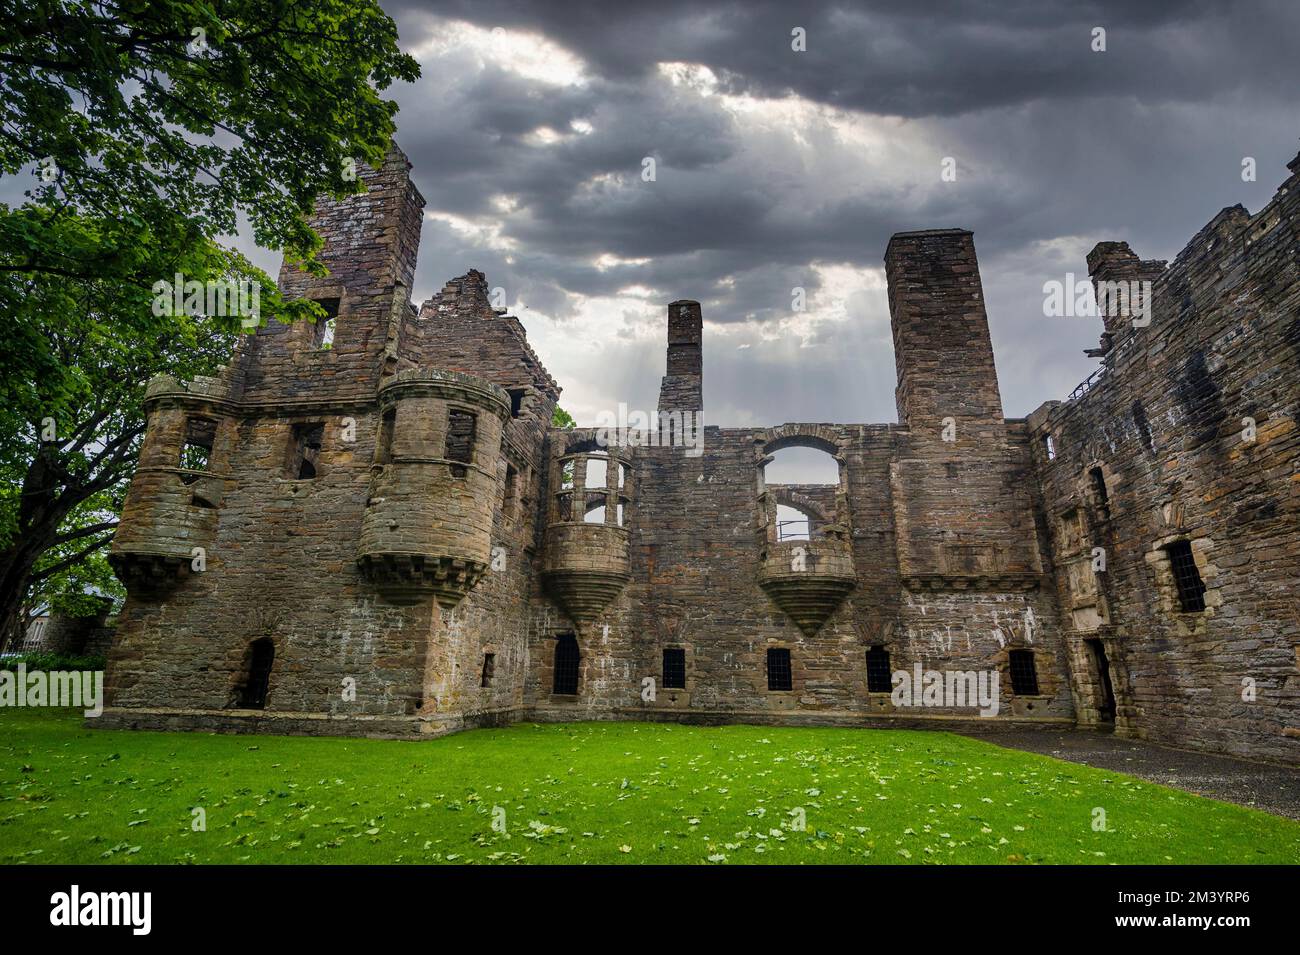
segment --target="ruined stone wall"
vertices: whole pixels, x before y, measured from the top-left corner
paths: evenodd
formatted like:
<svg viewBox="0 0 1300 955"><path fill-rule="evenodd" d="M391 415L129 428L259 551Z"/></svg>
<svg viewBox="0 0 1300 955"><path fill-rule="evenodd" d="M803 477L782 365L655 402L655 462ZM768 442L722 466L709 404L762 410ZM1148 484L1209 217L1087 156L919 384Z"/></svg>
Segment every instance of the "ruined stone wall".
<svg viewBox="0 0 1300 955"><path fill-rule="evenodd" d="M596 432L552 428L559 389L479 271L454 278L416 311L408 299L423 204L396 149L380 170L364 170L365 196L320 206L329 277L281 273L286 293L340 302L333 348L321 348L310 326L261 328L221 378L150 383L148 430L111 559L130 590L109 661L107 725L412 736L521 719L630 718L912 726L975 719L977 706L899 707L867 685L867 650L885 648L891 671L989 671L1000 681L1000 722L1102 723L1169 742L1294 761L1297 720L1297 435L1300 302L1297 284L1296 176L1259 215L1227 209L1164 271L1115 242L1101 245L1088 260L1095 280L1159 275L1151 326L1108 320L1101 347L1106 372L1083 396L1044 406L1026 421L1004 419L972 235L959 229L897 234L885 253L898 373L899 424L792 423L769 428L705 428L702 456L643 437L632 447L603 448ZM702 411L702 313L696 301L670 304L660 411ZM838 462L837 485L766 485L763 466L786 447L817 448ZM1180 614L1165 545L1188 538L1207 588L1205 612ZM253 640L270 639L276 654L264 710L238 707ZM555 693L557 646L573 633L579 652L577 691ZM810 540L784 540L775 522L781 503L814 515ZM768 649L790 651L791 689L768 688ZM1038 692L1013 692L1011 655L1032 654ZM199 422L210 447L203 466L181 466L180 450ZM664 686L664 649L684 651L686 687ZM1094 547L1105 548L1106 571L1093 573ZM1113 682L1114 716L1105 703L1105 675Z"/></svg>
<svg viewBox="0 0 1300 955"><path fill-rule="evenodd" d="M1085 724L1101 721L1104 689L1098 658L1087 641L1105 649L1116 699L1118 731L1173 744L1292 762L1300 760L1300 623L1296 594L1300 581L1300 432L1300 158L1273 202L1252 216L1239 206L1224 210L1196 235L1167 270L1158 271L1118 243L1104 243L1088 258L1095 278L1155 278L1151 324L1108 319L1102 372L1067 401L1047 403L1031 416L1035 469L1041 487L1080 718ZM1187 540L1205 589L1203 610L1183 610L1167 545ZM1097 548L1104 552L1105 570L1093 570Z"/></svg>
<svg viewBox="0 0 1300 955"><path fill-rule="evenodd" d="M376 388L395 303L407 309L422 202L411 183L406 159L395 149L380 170L361 170L367 194L342 202L324 201L314 222L325 236L329 276L317 280L285 266L280 281L287 294L341 298L334 348L316 348L309 325L264 327L243 344L226 376L183 385L164 379L150 384L147 401L149 421L141 458L111 558L129 588L106 674L109 706L101 725L233 725L220 714L236 708L254 639L269 638L276 650L263 719L289 729L322 732L320 720L334 716L357 720L361 732L394 733L391 721L413 714L423 703L426 648L435 613L430 605L397 606L384 601L357 571L357 549L380 425ZM214 430L207 463L197 470L181 468L180 452L193 417L211 422ZM312 476L300 469L304 455L312 461ZM192 547L202 547L201 562L192 560ZM346 696L346 680L355 686L355 699Z"/></svg>
<svg viewBox="0 0 1300 955"><path fill-rule="evenodd" d="M585 626L577 626L543 590L534 601L528 702L534 715L545 719L634 718L747 719L853 725L870 716L917 723L935 717L977 719L972 708L894 708L887 693L868 693L865 652L874 645L888 648L893 669L999 670L1003 718L1072 719L1073 711L1052 590L910 591L901 584L889 472L905 435L889 425L788 425L775 429L706 429L703 456L691 459L682 448L638 448L633 452L636 486L629 527L631 580L601 615ZM853 589L817 630L806 633L770 598L758 581L766 545L759 476L764 447L801 436L834 444L843 460L852 535ZM552 694L556 637L576 631L582 655L578 695ZM1006 650L1019 645L1039 651L1040 695L1015 699L1006 672ZM766 664L769 646L791 650L792 691L768 690ZM686 650L686 689L662 688L663 649L676 646ZM656 700L642 699L644 678L656 680ZM581 443L588 432L551 437Z"/></svg>

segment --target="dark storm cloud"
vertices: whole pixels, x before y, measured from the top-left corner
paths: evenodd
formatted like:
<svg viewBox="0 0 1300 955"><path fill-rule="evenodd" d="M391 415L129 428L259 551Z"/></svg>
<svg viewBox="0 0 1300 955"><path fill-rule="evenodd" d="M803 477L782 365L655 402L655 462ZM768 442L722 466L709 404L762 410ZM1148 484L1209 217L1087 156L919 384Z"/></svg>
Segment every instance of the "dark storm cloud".
<svg viewBox="0 0 1300 955"><path fill-rule="evenodd" d="M889 234L906 229L958 226L975 230L1006 410L1018 415L1063 392L1093 367L1080 353L1100 331L1087 323L1043 319L1041 283L1084 268L1083 257L1097 240L1126 239L1142 256L1170 258L1220 207L1240 201L1253 211L1267 201L1296 150L1297 14L1294 4L1123 3L853 4L513 4L480 0L470 3L390 4L406 47L418 50L464 23L538 35L582 61L583 82L566 86L520 75L508 56L490 57L452 45L422 56L423 78L397 90L399 135L433 217L425 223L417 295L474 266L537 312L566 323L584 297L612 297L629 286L651 289L659 305L683 296L703 300L707 320L723 328L769 327L789 317L792 286L824 299L818 263L878 270ZM869 306L815 326L801 343L755 342L747 350L706 348L709 407L770 421L817 363L819 387L799 396L789 417L828 420L892 420L884 293L876 290ZM719 92L832 107L888 133L878 142L796 141L661 74L667 61L708 67ZM634 375L652 392L661 355L641 341L608 355L608 386ZM613 348L636 320L622 311L608 321ZM947 155L958 161L958 181L939 187L939 162ZM1241 182L1242 156L1258 159L1259 182ZM808 52L790 51L791 27L807 29ZM488 226L467 232L449 228L442 213ZM657 182L639 181L645 156L658 161ZM1107 52L1090 50L1092 28L1107 29ZM599 255L637 261L596 268ZM752 392L756 375L769 385L763 395ZM854 367L852 348L872 349Z"/></svg>
<svg viewBox="0 0 1300 955"><path fill-rule="evenodd" d="M1178 0L1091 2L1050 2L1002 0L923 3L911 0L859 3L744 2L704 4L694 0L643 3L503 2L499 0L455 0L444 3L385 4L403 28L428 29L435 18L460 19L485 26L536 31L556 40L612 79L635 79L666 59L703 63L725 75L731 89L768 96L791 90L813 100L874 113L908 116L950 115L1033 100L1109 96L1195 101L1237 84L1287 98L1294 91L1296 24L1294 4L1286 0L1239 4ZM1107 69L1095 70L1088 41L1094 26L1108 30ZM809 49L799 60L789 56L791 28L806 29Z"/></svg>

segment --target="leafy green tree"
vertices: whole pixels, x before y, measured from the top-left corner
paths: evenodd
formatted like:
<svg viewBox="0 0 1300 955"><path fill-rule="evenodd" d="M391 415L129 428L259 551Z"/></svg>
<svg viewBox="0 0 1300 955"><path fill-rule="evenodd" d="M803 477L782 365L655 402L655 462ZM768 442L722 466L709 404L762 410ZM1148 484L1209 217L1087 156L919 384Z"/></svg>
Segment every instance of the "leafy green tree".
<svg viewBox="0 0 1300 955"><path fill-rule="evenodd" d="M576 424L574 420L570 414L562 408L557 405L553 411L552 426L558 428L565 430L571 430L575 428Z"/></svg>
<svg viewBox="0 0 1300 955"><path fill-rule="evenodd" d="M359 190L355 161L379 164L393 135L396 104L379 96L394 80L414 80L419 74L417 61L398 50L395 23L370 0L0 0L0 172L11 175L32 168L35 200L51 209L71 209L100 221L94 247L73 249L28 221L26 229L0 231L3 269L87 278L128 278L152 283L163 276L140 274L133 250L143 228L163 249L184 250L197 234L212 238L237 232L239 210L247 215L255 241L314 267L320 240L304 220L322 193L341 197Z"/></svg>
<svg viewBox="0 0 1300 955"><path fill-rule="evenodd" d="M395 104L380 95L392 82L417 78L418 64L398 49L395 24L372 0L0 0L0 176L31 175L26 203L15 208L0 204L0 311L6 354L0 373L0 629L13 630L25 600L33 606L55 585L95 589L93 568L78 566L101 557L135 464L145 423L141 401L145 381L164 372L182 380L213 373L232 353L242 315L155 315L152 288L178 274L189 280L258 283L262 320L314 319L324 313L314 303L282 301L269 278L220 242L246 219L255 241L318 275L325 271L315 257L322 243L303 218L322 195L342 197L360 190L356 163L379 164L391 142Z"/></svg>
<svg viewBox="0 0 1300 955"><path fill-rule="evenodd" d="M152 290L116 281L76 281L39 271L0 282L0 313L9 317L7 349L13 361L0 376L0 620L6 633L18 627L21 605L37 606L51 584L67 589L80 562L96 556L110 540L144 432L143 383L156 374L169 374L182 380L216 372L231 356L239 333L228 321L188 315L154 314ZM204 240L180 262L187 274L245 281L254 272L241 257ZM79 219L64 217L64 229L72 234Z"/></svg>

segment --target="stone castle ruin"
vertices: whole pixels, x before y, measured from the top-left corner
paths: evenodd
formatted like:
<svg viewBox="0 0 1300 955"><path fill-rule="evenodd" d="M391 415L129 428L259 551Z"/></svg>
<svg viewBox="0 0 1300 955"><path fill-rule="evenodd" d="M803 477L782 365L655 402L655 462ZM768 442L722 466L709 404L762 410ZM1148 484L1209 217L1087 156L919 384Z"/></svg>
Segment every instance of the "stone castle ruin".
<svg viewBox="0 0 1300 955"><path fill-rule="evenodd" d="M1141 260L1123 243L1100 243L1087 259L1092 282L1153 281L1150 324L1106 316L1098 371L1066 400L1047 402L1026 419L1004 418L972 233L955 228L896 234L885 251L897 377L898 423L788 423L766 428L704 427L702 455L687 454L680 441L605 443L594 430L560 430L550 424L560 390L529 345L520 321L492 307L486 277L471 270L416 309L409 301L424 204L396 148L356 198L322 202L312 222L325 238L325 278L282 268L281 289L322 303L330 322L268 325L245 339L221 378L148 384L148 431L110 559L129 592L109 658L104 726L417 738L521 720L623 719L859 726L1112 726L1117 734L1283 762L1300 762L1300 157L1273 201L1253 216L1238 206L1219 213L1170 264ZM660 412L702 412L702 312L697 301L670 303ZM891 699L891 674L915 669L991 673L1002 702L994 717L974 705L904 706ZM838 464L837 485L778 485L763 480L770 457L788 446L820 449ZM796 534L777 515L787 507L805 518Z"/></svg>

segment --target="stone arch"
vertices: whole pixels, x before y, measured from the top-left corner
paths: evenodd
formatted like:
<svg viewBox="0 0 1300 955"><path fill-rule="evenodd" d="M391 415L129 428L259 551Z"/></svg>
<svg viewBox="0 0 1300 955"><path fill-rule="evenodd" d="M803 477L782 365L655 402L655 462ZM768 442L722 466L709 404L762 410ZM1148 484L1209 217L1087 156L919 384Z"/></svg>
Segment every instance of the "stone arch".
<svg viewBox="0 0 1300 955"><path fill-rule="evenodd" d="M823 505L785 485L773 485L772 491L777 504L786 506L798 511L820 523L828 523L834 521L834 515L826 510Z"/></svg>
<svg viewBox="0 0 1300 955"><path fill-rule="evenodd" d="M842 447L841 437L837 429L823 424L785 424L759 433L755 443L759 445L760 457L766 458L777 451L792 447L806 447L823 451L842 463L841 451Z"/></svg>

